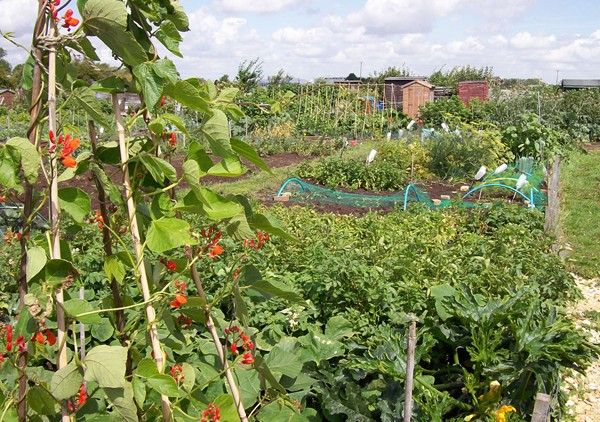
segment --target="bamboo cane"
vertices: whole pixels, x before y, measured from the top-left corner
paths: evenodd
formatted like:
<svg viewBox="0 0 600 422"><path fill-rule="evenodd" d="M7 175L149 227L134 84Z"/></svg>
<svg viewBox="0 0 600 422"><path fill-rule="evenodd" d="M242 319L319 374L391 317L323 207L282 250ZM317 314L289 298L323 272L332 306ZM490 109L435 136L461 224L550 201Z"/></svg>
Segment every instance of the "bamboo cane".
<svg viewBox="0 0 600 422"><path fill-rule="evenodd" d="M223 346L220 340L209 309L207 305L205 309L206 326L210 333L214 343L222 365L225 372L226 379L230 388L233 399L241 422L247 422L248 420L243 404L240 393L231 370L230 370ZM193 256L191 246L186 246L186 255L191 266L191 275L200 296L206 303L207 298L196 267L193 262Z"/></svg>
<svg viewBox="0 0 600 422"><path fill-rule="evenodd" d="M51 152L50 159L51 166L50 175L50 223L51 227L50 236L50 254L52 259L61 259L59 226L60 218L60 209L58 199L58 157L57 150L55 149ZM49 50L48 69L48 123L49 131L56 132L56 45L51 45ZM57 364L59 369L66 367L68 363L67 358L66 341L66 320L63 306L64 300L63 290L61 286L56 293L57 311L57 338L59 346ZM62 422L68 422L70 419L68 409L65 400L61 404Z"/></svg>
<svg viewBox="0 0 600 422"><path fill-rule="evenodd" d="M155 361L159 372L163 371L165 365L163 353L160 343L157 330L155 309L150 301L150 292L148 280L143 259L143 250L140 240L139 229L136 214L136 208L133 197L128 166L129 154L127 142L125 138L125 131L120 112L120 107L117 94L112 94L112 101L115 114L123 175L123 181L127 202L127 206L129 221L129 227L132 238L136 260L136 274L140 284L144 301L147 302L145 308L151 343ZM161 403L163 415L165 421L171 421L172 417L169 399L166 395L161 395Z"/></svg>
<svg viewBox="0 0 600 422"><path fill-rule="evenodd" d="M27 135L29 140L33 145L37 145L38 135L39 118L41 110L41 100L40 95L42 88L42 76L40 64L42 56L42 50L37 44L38 38L44 33L46 17L46 6L45 2L40 2L38 6L38 14L34 29L32 41L33 46L32 53L35 59L34 62L31 93L31 106L29 110L30 117ZM23 217L22 236L20 242L21 253L20 272L20 277L18 286L19 294L19 308L23 308L25 304L25 296L28 292L27 277L27 245L30 235L30 224L33 206L33 186L26 181L23 204ZM17 413L19 422L24 422L27 418L27 378L24 372L27 366L28 358L26 352L19 355L18 366L22 370L18 382Z"/></svg>

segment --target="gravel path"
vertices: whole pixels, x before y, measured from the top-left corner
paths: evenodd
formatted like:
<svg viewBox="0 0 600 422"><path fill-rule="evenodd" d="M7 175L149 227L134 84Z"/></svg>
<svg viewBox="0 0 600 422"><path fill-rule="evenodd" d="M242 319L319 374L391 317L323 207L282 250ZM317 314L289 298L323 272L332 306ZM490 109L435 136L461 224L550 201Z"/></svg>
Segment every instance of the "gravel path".
<svg viewBox="0 0 600 422"><path fill-rule="evenodd" d="M585 377L571 378L567 379L566 384L570 386L567 389L573 393L571 400L574 418L578 422L600 422L600 361L596 361L589 367ZM588 280L576 277L578 286L581 288L584 298L570 311L578 326L591 333L592 341L598 345L600 342L600 322L589 319L589 312L592 311L600 312L600 280L596 279Z"/></svg>

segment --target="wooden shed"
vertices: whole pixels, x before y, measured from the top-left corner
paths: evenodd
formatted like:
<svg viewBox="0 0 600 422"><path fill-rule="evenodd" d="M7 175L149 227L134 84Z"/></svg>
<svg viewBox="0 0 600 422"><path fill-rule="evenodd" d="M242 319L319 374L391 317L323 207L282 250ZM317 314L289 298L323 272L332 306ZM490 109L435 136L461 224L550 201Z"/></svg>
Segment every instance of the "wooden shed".
<svg viewBox="0 0 600 422"><path fill-rule="evenodd" d="M402 90L403 100L403 113L409 117L414 119L419 116L419 108L428 102L434 100L434 86L425 81L419 80L415 80L403 86Z"/></svg>
<svg viewBox="0 0 600 422"><path fill-rule="evenodd" d="M458 83L458 94L461 101L468 107L471 99L476 98L481 101L484 101L488 99L489 87L487 81L464 81Z"/></svg>
<svg viewBox="0 0 600 422"><path fill-rule="evenodd" d="M384 99L386 104L393 108L398 107L402 104L403 100L403 95L402 90L403 86L416 80L426 81L426 77L422 76L403 76L401 77L391 77L385 78L384 83Z"/></svg>
<svg viewBox="0 0 600 422"><path fill-rule="evenodd" d="M0 88L0 106L3 106L12 109L15 95L13 91L9 89Z"/></svg>

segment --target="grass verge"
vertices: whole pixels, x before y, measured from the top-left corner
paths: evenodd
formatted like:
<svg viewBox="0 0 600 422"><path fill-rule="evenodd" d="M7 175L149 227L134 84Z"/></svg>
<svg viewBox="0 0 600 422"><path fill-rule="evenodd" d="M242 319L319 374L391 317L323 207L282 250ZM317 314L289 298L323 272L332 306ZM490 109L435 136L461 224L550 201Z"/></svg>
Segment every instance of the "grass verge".
<svg viewBox="0 0 600 422"><path fill-rule="evenodd" d="M261 171L249 177L231 182L224 182L211 184L211 189L223 195L231 194L238 195L243 195L253 197L259 192L271 192L274 196L280 187L288 178L292 177L294 172L298 165L291 165L293 166L271 169L272 173Z"/></svg>
<svg viewBox="0 0 600 422"><path fill-rule="evenodd" d="M561 227L564 242L570 244L572 249L567 261L571 270L583 277L592 278L600 276L600 151L593 151L586 154L576 154L561 168Z"/></svg>

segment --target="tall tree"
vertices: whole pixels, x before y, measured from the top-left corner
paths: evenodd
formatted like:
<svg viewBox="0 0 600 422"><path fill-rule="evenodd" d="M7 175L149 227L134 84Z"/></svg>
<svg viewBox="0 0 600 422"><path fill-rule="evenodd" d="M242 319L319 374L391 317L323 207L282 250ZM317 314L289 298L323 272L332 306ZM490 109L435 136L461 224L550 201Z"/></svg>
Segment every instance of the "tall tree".
<svg viewBox="0 0 600 422"><path fill-rule="evenodd" d="M8 54L1 46L0 48L0 88L9 88L14 89L15 87L14 82L12 78L12 68L9 62L3 58Z"/></svg>
<svg viewBox="0 0 600 422"><path fill-rule="evenodd" d="M291 75L284 73L284 69L280 69L277 74L268 78L269 83L273 85L277 85L279 86L283 85L288 84L294 79Z"/></svg>
<svg viewBox="0 0 600 422"><path fill-rule="evenodd" d="M441 68L433 73L429 78L429 82L437 86L450 87L454 92L458 92L458 83L464 81L484 80L489 81L494 77L493 72L493 67L487 66L483 66L478 68L473 66L468 65L460 67L457 66L448 71L443 71Z"/></svg>
<svg viewBox="0 0 600 422"><path fill-rule="evenodd" d="M89 85L106 78L115 75L123 79L131 80L130 74L125 70L117 68L108 64L101 62L97 63L87 59L79 59L77 58L73 60L73 64L76 70L77 78L84 81Z"/></svg>
<svg viewBox="0 0 600 422"><path fill-rule="evenodd" d="M240 64L238 68L238 72L235 79L236 84L245 92L249 92L258 85L263 76L263 70L262 68L263 62L258 58L250 61L246 60Z"/></svg>
<svg viewBox="0 0 600 422"><path fill-rule="evenodd" d="M394 66L391 66L383 70L379 73L375 72L374 76L370 77L371 81L377 84L384 84L386 78L393 77L411 76L411 70L403 64L401 68L398 68Z"/></svg>

